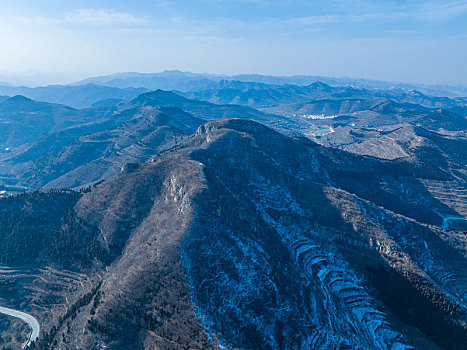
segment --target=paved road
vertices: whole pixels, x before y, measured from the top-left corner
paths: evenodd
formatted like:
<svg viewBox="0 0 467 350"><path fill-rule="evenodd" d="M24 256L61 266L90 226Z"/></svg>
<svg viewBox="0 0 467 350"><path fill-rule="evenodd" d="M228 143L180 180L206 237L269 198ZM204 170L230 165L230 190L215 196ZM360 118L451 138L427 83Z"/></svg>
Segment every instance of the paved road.
<svg viewBox="0 0 467 350"><path fill-rule="evenodd" d="M18 318L29 324L31 328L31 332L28 339L26 343L23 347L22 349L24 349L30 345L30 343L38 338L40 330L40 326L36 318L26 313L12 309L7 308L3 307L0 306L0 313L13 317Z"/></svg>
<svg viewBox="0 0 467 350"><path fill-rule="evenodd" d="M449 228L449 224L448 222L452 220L467 221L467 218L459 216L445 216L444 218L443 216L443 221L442 228Z"/></svg>

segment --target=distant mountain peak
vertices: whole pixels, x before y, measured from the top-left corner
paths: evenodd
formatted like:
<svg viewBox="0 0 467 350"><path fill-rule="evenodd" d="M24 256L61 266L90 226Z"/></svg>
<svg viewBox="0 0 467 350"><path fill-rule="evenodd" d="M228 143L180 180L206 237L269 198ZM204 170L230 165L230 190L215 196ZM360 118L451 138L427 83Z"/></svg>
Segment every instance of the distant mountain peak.
<svg viewBox="0 0 467 350"><path fill-rule="evenodd" d="M309 87L313 87L320 90L326 91L330 91L334 88L333 87L327 84L320 81L317 81L309 85Z"/></svg>
<svg viewBox="0 0 467 350"><path fill-rule="evenodd" d="M159 103L165 105L173 103L173 102L185 100L185 98L173 92L159 89L156 90L151 92L150 92L142 94L133 100L133 102L144 102L149 100L154 101L159 104Z"/></svg>
<svg viewBox="0 0 467 350"><path fill-rule="evenodd" d="M4 101L6 102L10 101L11 102L32 102L33 100L22 95L16 95L12 97L11 97Z"/></svg>

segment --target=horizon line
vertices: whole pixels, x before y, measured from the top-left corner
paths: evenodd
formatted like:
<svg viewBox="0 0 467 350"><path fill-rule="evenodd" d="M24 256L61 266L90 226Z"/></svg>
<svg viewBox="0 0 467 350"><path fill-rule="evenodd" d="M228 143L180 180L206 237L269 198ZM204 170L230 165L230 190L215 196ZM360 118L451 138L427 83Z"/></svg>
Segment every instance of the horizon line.
<svg viewBox="0 0 467 350"><path fill-rule="evenodd" d="M386 84L407 85L411 85L423 87L438 87L461 88L467 88L467 84L429 83L410 81L391 80L360 77L342 76L331 76L316 74L283 74L245 73L232 74L220 73L195 72L186 70L176 69L167 69L160 71L119 71L107 74L98 74L100 73L85 75L78 72L28 72L6 73L0 73L0 85L14 87L19 87L34 88L39 87L62 86L85 85L86 80L96 79L128 74L143 75L151 76L152 75L160 75L166 73L178 73L212 77L215 78L231 78L226 80L234 80L243 76L253 76L283 79L304 78L318 79L317 82L321 79L349 80L349 83L356 82L382 83ZM47 75L56 76L63 76L64 78L56 80L63 80L60 82L40 82L38 77L46 77ZM82 78L65 78L66 75L84 76ZM277 84L263 83L270 85L275 85ZM95 85L106 85L104 83Z"/></svg>

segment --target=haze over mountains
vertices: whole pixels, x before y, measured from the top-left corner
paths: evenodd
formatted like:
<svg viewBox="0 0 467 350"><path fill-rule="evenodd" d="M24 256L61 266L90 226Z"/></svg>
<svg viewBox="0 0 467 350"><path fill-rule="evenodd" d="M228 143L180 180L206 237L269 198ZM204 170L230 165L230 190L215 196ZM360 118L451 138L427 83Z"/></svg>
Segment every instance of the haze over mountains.
<svg viewBox="0 0 467 350"><path fill-rule="evenodd" d="M274 77L250 75L227 77L170 71L156 74L127 73L89 79L72 85L35 88L0 86L0 111L0 192L0 305L26 312L38 319L42 330L31 349L464 349L467 340L467 92L461 88L419 86L310 77ZM28 330L20 323L3 317L0 321L1 347L16 348L25 340Z"/></svg>
<svg viewBox="0 0 467 350"><path fill-rule="evenodd" d="M215 83L223 80L234 81L260 83L272 85L282 85L287 84L308 85L314 82L320 81L335 86L354 86L362 88L391 89L395 88L406 89L415 89L435 95L450 96L466 96L467 87L402 83L387 82L363 79L341 78L333 78L321 76L272 76L256 74L243 74L230 76L184 72L176 70L172 71L165 71L161 73L119 73L112 75L89 78L75 84L82 84L91 83L122 88L129 87L143 87L151 89L178 90L184 91L193 90L206 90L210 87L215 87Z"/></svg>
<svg viewBox="0 0 467 350"><path fill-rule="evenodd" d="M120 89L111 87L101 86L90 84L75 86L59 86L61 85L31 88L25 87L0 86L0 95L12 96L21 95L35 100L66 105L77 108L90 107L95 103L107 100L125 100L130 99L150 90L143 88L132 88Z"/></svg>
<svg viewBox="0 0 467 350"><path fill-rule="evenodd" d="M416 90L424 94L435 96L441 96L460 97L467 96L467 87L385 82L361 79L341 78L333 78L318 76L300 76L280 77L249 74L230 76L183 72L175 70L158 73L120 73L107 76L94 77L67 85L53 85L31 88L23 86L16 86L0 82L0 95L9 96L21 95L40 101L64 104L77 108L88 107L101 100L126 100L134 98L144 92L157 89L168 90L175 90L183 92L210 91L224 89L231 85L240 88L251 88L259 89L273 86L278 87L287 84L291 85L304 86L317 82L321 82L338 87L345 87L350 86L362 89L377 89L392 90L396 93L409 90Z"/></svg>

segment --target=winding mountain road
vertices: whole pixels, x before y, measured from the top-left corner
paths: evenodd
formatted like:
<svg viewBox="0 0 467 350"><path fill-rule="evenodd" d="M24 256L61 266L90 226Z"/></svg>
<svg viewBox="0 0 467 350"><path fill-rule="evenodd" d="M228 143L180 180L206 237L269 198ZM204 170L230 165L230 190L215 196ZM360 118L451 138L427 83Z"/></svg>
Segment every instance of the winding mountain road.
<svg viewBox="0 0 467 350"><path fill-rule="evenodd" d="M39 323L36 318L26 313L12 309L6 308L0 306L0 313L16 318L20 319L29 324L31 328L31 332L30 333L27 341L21 349L22 350L28 347L31 343L33 341L37 339L40 331L40 327Z"/></svg>
<svg viewBox="0 0 467 350"><path fill-rule="evenodd" d="M444 228L449 228L449 221L455 220L462 221L467 221L467 218L460 216L446 216L441 218L443 218L443 223L441 227Z"/></svg>

